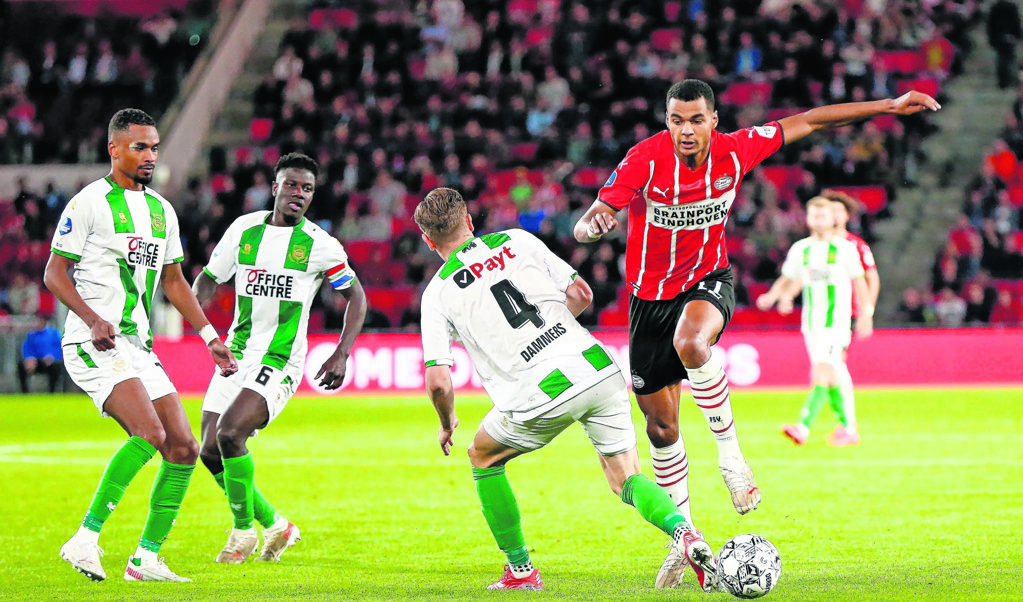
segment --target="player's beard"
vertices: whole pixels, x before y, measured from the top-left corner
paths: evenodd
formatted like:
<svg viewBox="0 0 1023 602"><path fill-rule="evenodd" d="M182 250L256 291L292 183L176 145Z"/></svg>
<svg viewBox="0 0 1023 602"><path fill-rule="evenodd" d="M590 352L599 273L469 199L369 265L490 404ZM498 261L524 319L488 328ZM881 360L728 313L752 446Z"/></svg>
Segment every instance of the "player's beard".
<svg viewBox="0 0 1023 602"><path fill-rule="evenodd" d="M153 177L152 173L147 175L141 172L142 171L137 171L133 176L133 180L137 183L143 185L148 185L152 181Z"/></svg>

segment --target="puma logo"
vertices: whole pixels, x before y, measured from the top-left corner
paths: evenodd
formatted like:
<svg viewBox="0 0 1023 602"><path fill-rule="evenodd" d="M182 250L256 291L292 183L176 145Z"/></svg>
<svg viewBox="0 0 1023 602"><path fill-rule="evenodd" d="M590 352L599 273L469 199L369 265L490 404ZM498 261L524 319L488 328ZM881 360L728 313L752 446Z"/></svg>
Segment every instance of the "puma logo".
<svg viewBox="0 0 1023 602"><path fill-rule="evenodd" d="M662 190L655 186L652 186L653 191L657 193L662 196L668 196L668 188L666 187Z"/></svg>

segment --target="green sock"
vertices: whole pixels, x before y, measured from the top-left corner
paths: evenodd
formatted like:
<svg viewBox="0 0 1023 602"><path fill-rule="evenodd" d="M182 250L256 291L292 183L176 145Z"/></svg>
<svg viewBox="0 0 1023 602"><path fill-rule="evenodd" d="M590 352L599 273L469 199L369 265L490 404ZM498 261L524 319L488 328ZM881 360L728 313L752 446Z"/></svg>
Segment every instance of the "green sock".
<svg viewBox="0 0 1023 602"><path fill-rule="evenodd" d="M274 508L260 491L257 486L253 483L253 510L255 521L265 528L271 527L276 521L279 516ZM220 488L226 492L225 483L224 472L212 475Z"/></svg>
<svg viewBox="0 0 1023 602"><path fill-rule="evenodd" d="M518 505L506 475L504 465L490 468L473 468L472 471L481 505L482 512L500 549L505 552L510 565L519 566L529 562L529 556L526 550L524 536L522 532Z"/></svg>
<svg viewBox="0 0 1023 602"><path fill-rule="evenodd" d="M83 526L98 533L123 496L127 486L141 469L156 453L156 448L140 437L132 436L110 459L102 476L87 513L83 521Z"/></svg>
<svg viewBox="0 0 1023 602"><path fill-rule="evenodd" d="M804 402L798 421L808 428L812 423L820 411L829 394L827 388L818 384L811 391Z"/></svg>
<svg viewBox="0 0 1023 602"><path fill-rule="evenodd" d="M250 452L236 458L223 458L225 490L234 519L234 527L238 529L249 529L253 527L254 513L253 507L254 471L254 463Z"/></svg>
<svg viewBox="0 0 1023 602"><path fill-rule="evenodd" d="M165 459L162 463L154 482L150 497L150 509L139 544L141 548L157 553L169 534L185 497L195 465L184 465L169 463Z"/></svg>
<svg viewBox="0 0 1023 602"><path fill-rule="evenodd" d="M661 487L642 474L635 474L627 478L623 486L621 497L623 502L634 506L642 517L650 523L668 535L673 536L676 526L687 522L670 497Z"/></svg>
<svg viewBox="0 0 1023 602"><path fill-rule="evenodd" d="M828 395L831 408L837 420L841 423L843 427L848 427L848 421L845 410L844 397L842 393L841 388L836 386L828 389Z"/></svg>

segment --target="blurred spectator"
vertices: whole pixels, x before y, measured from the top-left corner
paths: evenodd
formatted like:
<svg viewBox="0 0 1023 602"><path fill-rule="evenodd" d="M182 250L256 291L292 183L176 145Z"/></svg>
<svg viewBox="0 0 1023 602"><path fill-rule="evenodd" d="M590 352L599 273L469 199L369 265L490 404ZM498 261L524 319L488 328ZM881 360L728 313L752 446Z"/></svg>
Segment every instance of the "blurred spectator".
<svg viewBox="0 0 1023 602"><path fill-rule="evenodd" d="M998 292L997 301L992 309L989 322L993 325L1004 326L1018 326L1023 324L1023 306L1014 297L1011 291L1007 289L1003 289Z"/></svg>
<svg viewBox="0 0 1023 602"><path fill-rule="evenodd" d="M983 286L976 282L971 282L966 286L965 297L966 304L964 318L965 324L985 324L989 322L993 306L992 300L986 299L985 292Z"/></svg>
<svg viewBox="0 0 1023 602"><path fill-rule="evenodd" d="M897 320L902 323L909 324L917 324L922 325L928 322L927 317L928 310L923 300L923 296L917 288L908 288L903 291L902 298L897 308Z"/></svg>
<svg viewBox="0 0 1023 602"><path fill-rule="evenodd" d="M957 327L962 325L966 314L966 302L961 298L950 288L943 288L937 295L934 304L934 312L937 322L940 326L951 327Z"/></svg>
<svg viewBox="0 0 1023 602"><path fill-rule="evenodd" d="M1016 47L1023 35L1023 25L1017 4L1011 0L995 0L989 10L987 18L987 35L989 43L996 53L996 67L997 81L1000 88L1005 89L1014 85L1015 79Z"/></svg>
<svg viewBox="0 0 1023 602"><path fill-rule="evenodd" d="M40 299L40 293L38 284L32 280L23 272L19 270L14 272L13 279L7 290L7 310L11 315L20 316L28 316L35 315L39 309Z"/></svg>
<svg viewBox="0 0 1023 602"><path fill-rule="evenodd" d="M21 392L27 394L29 390L29 377L34 374L46 374L48 381L48 392L53 393L57 392L58 385L63 375L63 355L61 345L61 334L57 329L50 325L46 317L38 313L32 329L28 334L21 347L21 358L18 364L18 375Z"/></svg>

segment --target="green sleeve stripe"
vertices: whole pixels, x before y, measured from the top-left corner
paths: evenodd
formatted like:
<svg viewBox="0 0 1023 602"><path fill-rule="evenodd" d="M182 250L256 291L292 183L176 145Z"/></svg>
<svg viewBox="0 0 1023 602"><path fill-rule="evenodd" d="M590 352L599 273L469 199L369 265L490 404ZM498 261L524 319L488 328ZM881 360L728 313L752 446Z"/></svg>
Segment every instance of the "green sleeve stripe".
<svg viewBox="0 0 1023 602"><path fill-rule="evenodd" d="M435 360L430 360L425 362L425 367L430 367L438 365L438 362Z"/></svg>
<svg viewBox="0 0 1023 602"><path fill-rule="evenodd" d="M203 272L208 276L215 282L219 284L220 282L219 280L207 267L203 267Z"/></svg>
<svg viewBox="0 0 1023 602"><path fill-rule="evenodd" d="M55 249L51 249L51 253L58 255L71 259L75 261L81 261L81 256L71 253Z"/></svg>
<svg viewBox="0 0 1023 602"><path fill-rule="evenodd" d="M184 257L183 256L179 256L179 257L172 259L170 263L172 264L179 263L183 262Z"/></svg>
<svg viewBox="0 0 1023 602"><path fill-rule="evenodd" d="M77 355L83 360L87 367L92 368L98 368L94 361L91 357L83 348L80 343L76 345Z"/></svg>

